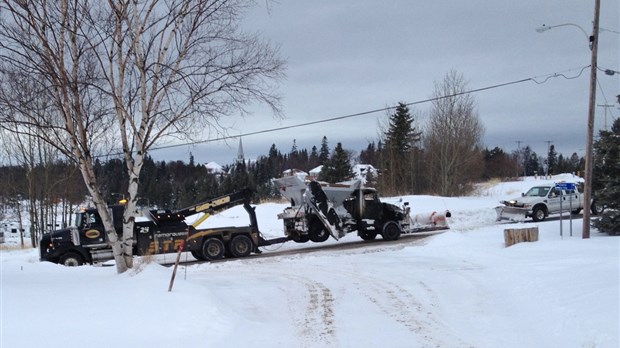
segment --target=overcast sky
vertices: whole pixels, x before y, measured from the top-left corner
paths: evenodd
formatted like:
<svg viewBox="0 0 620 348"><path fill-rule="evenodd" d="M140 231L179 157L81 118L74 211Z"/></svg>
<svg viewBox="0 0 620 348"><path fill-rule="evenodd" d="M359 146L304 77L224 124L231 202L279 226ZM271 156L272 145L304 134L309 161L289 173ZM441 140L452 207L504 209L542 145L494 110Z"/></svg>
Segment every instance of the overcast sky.
<svg viewBox="0 0 620 348"><path fill-rule="evenodd" d="M461 73L467 81L469 89L476 89L532 78L540 83L530 81L474 93L478 113L486 129L483 144L490 148L498 146L509 152L527 144L540 155L547 155L547 141L551 141L558 153L569 155L574 152L584 155L588 106L591 53L586 34L591 34L595 0L523 0L519 1L457 0L423 1L402 0L310 1L283 1L270 3L260 0L258 6L246 16L244 26L280 47L280 54L287 62L286 79L281 82L279 92L283 97L284 120L277 119L266 109L256 105L252 114L242 119L234 114L229 120L229 134L244 134L379 109L402 102L410 103L429 99L435 86L451 69ZM384 111L363 116L258 135L244 136L242 140L246 159L266 155L272 143L283 153L289 152L295 139L299 148L320 147L322 137L326 135L331 149L340 141L344 148L358 152L378 137L378 124L387 117ZM601 0L600 27L611 31L601 31L599 38L598 67L620 71L620 29L618 0ZM236 156L239 139L232 139L226 144L222 141L151 152L155 160L188 160L190 151L199 163L213 161L228 165ZM614 104L613 108L596 107L595 136L604 126L606 109L608 126L620 115L616 95L620 94L620 73L610 77L599 70L596 104ZM418 125L423 128L431 103L424 103L410 107ZM578 25L562 26L540 33L535 30L542 25L552 26L567 23Z"/></svg>

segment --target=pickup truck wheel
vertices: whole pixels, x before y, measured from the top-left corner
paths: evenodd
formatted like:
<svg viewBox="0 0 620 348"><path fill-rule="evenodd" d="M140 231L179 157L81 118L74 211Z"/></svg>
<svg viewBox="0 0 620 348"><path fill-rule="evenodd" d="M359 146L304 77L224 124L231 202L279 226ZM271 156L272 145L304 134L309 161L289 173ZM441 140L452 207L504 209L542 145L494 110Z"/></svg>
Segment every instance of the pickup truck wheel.
<svg viewBox="0 0 620 348"><path fill-rule="evenodd" d="M208 238L203 244L201 249L203 258L206 260L217 260L223 258L225 252L225 248L223 243L220 239L216 238Z"/></svg>
<svg viewBox="0 0 620 348"><path fill-rule="evenodd" d="M59 263L65 266L69 267L80 266L84 264L84 260L83 259L79 254L71 252L69 252L60 257Z"/></svg>
<svg viewBox="0 0 620 348"><path fill-rule="evenodd" d="M545 221L546 213L544 208L540 207L535 207L533 211L532 217L535 222Z"/></svg>
<svg viewBox="0 0 620 348"><path fill-rule="evenodd" d="M396 222L392 221L388 221L390 222L385 223L383 227L383 230L382 235L384 240L392 241L397 240L399 239L401 234L401 230L399 226Z"/></svg>
<svg viewBox="0 0 620 348"><path fill-rule="evenodd" d="M238 235L233 237L229 245L229 250L230 254L234 257L245 257L250 255L253 249L253 245L252 241L248 236L244 235Z"/></svg>
<svg viewBox="0 0 620 348"><path fill-rule="evenodd" d="M605 208L601 205L597 204L596 200L595 202L594 200L591 205L591 211L592 215L599 215L603 213L604 209Z"/></svg>
<svg viewBox="0 0 620 348"><path fill-rule="evenodd" d="M577 215L581 212L581 208L577 209L576 209L572 211L571 212L572 215Z"/></svg>

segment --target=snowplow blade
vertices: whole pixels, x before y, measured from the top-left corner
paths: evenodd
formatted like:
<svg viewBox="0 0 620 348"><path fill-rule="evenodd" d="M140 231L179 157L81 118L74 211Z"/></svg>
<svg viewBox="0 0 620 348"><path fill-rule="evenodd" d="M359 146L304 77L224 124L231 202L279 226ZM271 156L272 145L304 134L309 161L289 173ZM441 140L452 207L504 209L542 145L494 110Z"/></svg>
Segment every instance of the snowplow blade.
<svg viewBox="0 0 620 348"><path fill-rule="evenodd" d="M526 218L526 214L528 213L528 209L519 207L499 206L495 208L497 215L497 221L505 220L523 222Z"/></svg>
<svg viewBox="0 0 620 348"><path fill-rule="evenodd" d="M427 232L443 230L448 230L449 228L446 218L446 214L434 212L428 213L422 213L416 214L410 217L410 227L407 232L411 233L422 232Z"/></svg>

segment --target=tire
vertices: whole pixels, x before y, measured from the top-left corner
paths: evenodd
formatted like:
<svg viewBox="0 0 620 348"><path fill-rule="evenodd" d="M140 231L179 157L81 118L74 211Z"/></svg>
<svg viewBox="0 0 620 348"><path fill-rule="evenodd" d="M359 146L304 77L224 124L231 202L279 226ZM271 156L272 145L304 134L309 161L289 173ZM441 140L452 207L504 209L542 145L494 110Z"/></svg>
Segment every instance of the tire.
<svg viewBox="0 0 620 348"><path fill-rule="evenodd" d="M544 221L546 217L546 212L545 208L541 207L535 207L532 215L533 221L538 222Z"/></svg>
<svg viewBox="0 0 620 348"><path fill-rule="evenodd" d="M84 260L82 256L76 253L70 252L61 256L58 263L68 267L82 266L84 264Z"/></svg>
<svg viewBox="0 0 620 348"><path fill-rule="evenodd" d="M296 233L296 235L292 237L292 240L297 243L305 243L309 241L310 240L308 235L304 235Z"/></svg>
<svg viewBox="0 0 620 348"><path fill-rule="evenodd" d="M376 238L377 234L377 232L373 230L374 231L369 231L364 229L360 229L357 234L361 237L360 238L366 241L374 240Z"/></svg>
<svg viewBox="0 0 620 348"><path fill-rule="evenodd" d="M390 241L394 241L399 239L401 234L401 229L399 225L395 222L393 221L389 221L384 224L383 229L382 235L384 240Z"/></svg>
<svg viewBox="0 0 620 348"><path fill-rule="evenodd" d="M233 257L245 257L250 255L253 249L253 243L250 237L246 235L238 235L233 237L229 244L228 249L230 253Z"/></svg>
<svg viewBox="0 0 620 348"><path fill-rule="evenodd" d="M210 238L205 240L203 244L201 249L202 255L204 260L216 260L224 258L225 248L223 242L217 238Z"/></svg>
<svg viewBox="0 0 620 348"><path fill-rule="evenodd" d="M571 212L572 215L577 215L581 212L581 208L577 209L576 209L572 211Z"/></svg>
<svg viewBox="0 0 620 348"><path fill-rule="evenodd" d="M595 202L594 200L591 205L591 211L592 215L601 215L604 211L604 206L597 204L596 200Z"/></svg>
<svg viewBox="0 0 620 348"><path fill-rule="evenodd" d="M329 237L330 235L329 233L324 227L319 220L315 218L310 221L309 228L309 239L314 242L319 243L326 241Z"/></svg>
<svg viewBox="0 0 620 348"><path fill-rule="evenodd" d="M205 260L201 252L196 251L192 250L191 253L194 258L198 260L204 261Z"/></svg>

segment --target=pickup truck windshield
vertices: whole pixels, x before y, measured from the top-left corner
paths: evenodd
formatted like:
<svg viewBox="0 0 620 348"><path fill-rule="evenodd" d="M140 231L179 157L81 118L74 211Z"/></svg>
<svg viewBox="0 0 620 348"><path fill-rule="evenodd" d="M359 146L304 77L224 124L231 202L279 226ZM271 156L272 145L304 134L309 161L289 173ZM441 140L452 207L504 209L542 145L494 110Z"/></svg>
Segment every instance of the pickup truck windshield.
<svg viewBox="0 0 620 348"><path fill-rule="evenodd" d="M532 187L527 193L526 192L524 196L533 197L544 197L546 196L550 189L550 187Z"/></svg>

